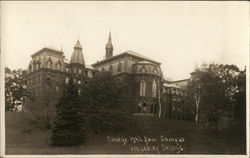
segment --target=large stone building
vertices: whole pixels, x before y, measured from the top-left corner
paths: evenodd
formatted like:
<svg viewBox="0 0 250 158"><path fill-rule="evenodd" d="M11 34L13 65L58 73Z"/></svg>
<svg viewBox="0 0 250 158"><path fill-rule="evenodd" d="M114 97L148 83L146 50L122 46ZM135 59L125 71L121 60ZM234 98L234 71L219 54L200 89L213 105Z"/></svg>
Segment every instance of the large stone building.
<svg viewBox="0 0 250 158"><path fill-rule="evenodd" d="M74 82L81 84L87 84L88 80L96 75L105 71L109 72L123 82L127 82L131 88L132 103L129 105L132 113L138 114L157 115L160 113L163 117L181 118L185 119L187 116L180 117L180 110L182 106L185 106L185 101L180 108L179 104L175 106L172 102L170 103L165 94L169 93L169 87L173 87L176 83L164 78L161 68L161 63L131 50L113 56L113 46L110 32L108 39L105 49L106 49L105 59L102 60L95 63L90 66L85 64L84 57L79 39L74 47L74 50L69 61L66 59L62 50L60 51L48 48L44 48L33 54L28 69L27 82L27 86L34 95L26 99L25 106L26 110L31 110L36 107L51 106L50 104L54 104L62 94L61 90L64 83L68 82L70 73L74 76ZM179 86L174 88L184 92L185 86ZM163 102L161 101L164 96L167 101ZM186 95L181 95L177 98L182 98ZM178 115L175 111L179 111ZM172 99L173 103L176 100ZM178 83L182 85L182 82Z"/></svg>

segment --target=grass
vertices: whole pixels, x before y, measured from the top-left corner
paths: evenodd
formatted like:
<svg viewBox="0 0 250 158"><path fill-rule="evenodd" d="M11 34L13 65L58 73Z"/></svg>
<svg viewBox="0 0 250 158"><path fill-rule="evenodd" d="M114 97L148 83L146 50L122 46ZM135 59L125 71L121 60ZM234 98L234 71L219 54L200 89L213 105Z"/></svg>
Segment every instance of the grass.
<svg viewBox="0 0 250 158"><path fill-rule="evenodd" d="M98 134L92 133L88 133L89 138L86 144L76 147L56 147L50 146L50 142L51 130L42 130L35 128L29 124L29 113L6 113L6 154L73 154L156 154L158 153L153 151L147 152L131 152L129 148L135 145L130 142L124 146L118 143L107 142L107 136L128 138L133 136L142 137L147 136L145 137L159 138L160 135L167 137L175 137L179 138L183 137L185 141L184 140L183 146L184 150L180 154L246 154L245 135L244 129L242 124L235 124L224 129L218 132L214 132L208 124L177 120L160 120L151 117L143 118L141 116L137 116L136 121L128 127L126 131L109 133L105 133L103 132ZM176 152L165 151L161 151L160 154L173 154ZM151 144L157 146L161 145L157 141L156 143Z"/></svg>

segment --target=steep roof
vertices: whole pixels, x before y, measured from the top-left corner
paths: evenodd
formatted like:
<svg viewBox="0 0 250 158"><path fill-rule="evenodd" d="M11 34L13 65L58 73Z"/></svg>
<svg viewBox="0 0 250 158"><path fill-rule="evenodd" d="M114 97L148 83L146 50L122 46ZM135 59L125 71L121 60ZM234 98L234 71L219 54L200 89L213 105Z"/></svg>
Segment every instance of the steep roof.
<svg viewBox="0 0 250 158"><path fill-rule="evenodd" d="M74 48L78 48L82 49L82 47L79 41L79 38L77 42L74 47Z"/></svg>
<svg viewBox="0 0 250 158"><path fill-rule="evenodd" d="M85 65L85 61L83 56L81 44L80 44L79 40L78 40L74 48L74 51L71 56L70 63L71 64L80 64Z"/></svg>

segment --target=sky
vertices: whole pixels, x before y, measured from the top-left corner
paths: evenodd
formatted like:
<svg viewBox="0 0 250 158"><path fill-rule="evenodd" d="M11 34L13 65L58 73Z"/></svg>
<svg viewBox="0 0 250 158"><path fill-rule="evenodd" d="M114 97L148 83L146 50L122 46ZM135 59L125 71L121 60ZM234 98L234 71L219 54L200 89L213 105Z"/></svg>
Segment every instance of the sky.
<svg viewBox="0 0 250 158"><path fill-rule="evenodd" d="M248 64L249 54L249 2L243 2L209 1L192 2L160 1L156 2L150 1L130 1L126 2L118 1L77 1L73 2L61 1L19 1L21 2L1 2L1 47L3 54L3 59L4 65L12 69L21 68L26 69L31 59L31 55L44 47L50 47L58 50L62 49L69 60L78 37L83 47L83 52L86 64L90 65L103 59L105 55L105 45L107 41L109 30L111 30L114 50L114 55L122 53L128 50L132 50L162 63L161 67L164 75L174 80L179 80L188 78L195 67L203 63L210 63L235 64L241 69Z"/></svg>

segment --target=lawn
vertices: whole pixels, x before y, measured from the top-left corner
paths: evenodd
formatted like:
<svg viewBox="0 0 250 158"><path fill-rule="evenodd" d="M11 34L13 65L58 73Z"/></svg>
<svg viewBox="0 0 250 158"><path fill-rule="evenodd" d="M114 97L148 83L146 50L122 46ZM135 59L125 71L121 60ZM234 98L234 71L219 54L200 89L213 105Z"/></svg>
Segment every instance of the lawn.
<svg viewBox="0 0 250 158"><path fill-rule="evenodd" d="M50 146L50 142L51 130L42 130L32 127L29 123L28 113L6 113L6 154L159 154L157 153L164 154L246 154L245 135L243 124L233 124L215 133L209 124L205 123L196 123L188 121L174 120L169 120L167 119L161 120L147 116L146 117L140 116L136 116L136 123L130 125L126 131L110 133L89 133L87 143L77 147L54 147ZM176 140L182 140L178 143L169 141L176 138ZM125 144L123 140L128 140ZM144 141L147 140L148 144ZM138 142L132 142L137 140Z"/></svg>

